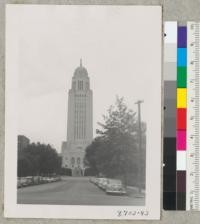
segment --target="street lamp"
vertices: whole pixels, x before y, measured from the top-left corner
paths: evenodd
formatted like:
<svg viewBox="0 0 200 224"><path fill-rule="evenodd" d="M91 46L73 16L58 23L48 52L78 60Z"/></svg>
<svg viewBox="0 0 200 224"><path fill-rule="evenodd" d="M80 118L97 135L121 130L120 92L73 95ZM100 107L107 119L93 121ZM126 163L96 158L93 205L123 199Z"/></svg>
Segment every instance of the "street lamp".
<svg viewBox="0 0 200 224"><path fill-rule="evenodd" d="M134 103L137 104L138 108L138 157L139 157L137 161L138 161L138 165L137 163L138 169L137 177L138 185L138 192L140 195L142 190L141 181L141 177L139 177L143 174L141 173L142 171L141 167L142 157L142 137L141 120L141 103L145 102L142 100L138 100L138 101Z"/></svg>

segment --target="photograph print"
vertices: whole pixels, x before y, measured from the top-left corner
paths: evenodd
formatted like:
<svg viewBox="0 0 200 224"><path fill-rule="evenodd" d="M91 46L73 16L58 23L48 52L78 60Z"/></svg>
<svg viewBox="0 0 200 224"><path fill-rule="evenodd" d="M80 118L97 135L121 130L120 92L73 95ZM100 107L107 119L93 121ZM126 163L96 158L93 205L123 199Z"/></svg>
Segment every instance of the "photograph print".
<svg viewBox="0 0 200 224"><path fill-rule="evenodd" d="M160 199L161 105L161 8L157 6L119 6L27 5L7 5L6 35L7 39L6 48L7 57L6 66L6 127L5 202L5 216L10 217L72 218L123 219L152 219L159 218ZM101 209L106 209L105 215L101 217Z"/></svg>

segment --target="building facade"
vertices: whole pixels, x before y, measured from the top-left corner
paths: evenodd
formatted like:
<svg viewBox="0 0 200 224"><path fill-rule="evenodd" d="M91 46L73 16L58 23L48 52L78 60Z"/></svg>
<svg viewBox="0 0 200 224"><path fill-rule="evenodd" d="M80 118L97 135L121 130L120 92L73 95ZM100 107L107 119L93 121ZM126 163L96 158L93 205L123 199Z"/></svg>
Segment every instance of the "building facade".
<svg viewBox="0 0 200 224"><path fill-rule="evenodd" d="M29 137L28 139L26 136L22 135L18 135L18 150L20 151L27 147L30 143Z"/></svg>
<svg viewBox="0 0 200 224"><path fill-rule="evenodd" d="M76 68L73 75L72 80L71 88L68 93L68 107L67 130L67 141L62 143L62 167L66 168L70 168L72 171L72 176L79 176L84 175L85 168L84 163L85 150L88 145L92 142L93 136L93 96L92 91L90 88L90 81L87 70L82 65L82 61L80 61L80 67Z"/></svg>

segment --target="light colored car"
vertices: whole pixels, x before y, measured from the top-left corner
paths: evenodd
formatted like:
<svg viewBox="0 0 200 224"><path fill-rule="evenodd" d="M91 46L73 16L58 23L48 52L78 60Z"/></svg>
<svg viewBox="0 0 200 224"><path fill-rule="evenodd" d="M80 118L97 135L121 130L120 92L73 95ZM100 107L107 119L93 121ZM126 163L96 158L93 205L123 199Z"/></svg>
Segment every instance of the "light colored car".
<svg viewBox="0 0 200 224"><path fill-rule="evenodd" d="M19 180L21 187L24 187L29 185L29 180L25 177L21 177Z"/></svg>
<svg viewBox="0 0 200 224"><path fill-rule="evenodd" d="M40 184L41 178L40 176L34 176L33 179L33 184L36 185Z"/></svg>
<svg viewBox="0 0 200 224"><path fill-rule="evenodd" d="M124 185L123 185L121 180L115 179L108 179L108 183L105 190L107 194L113 194L126 195L127 193L125 188Z"/></svg>
<svg viewBox="0 0 200 224"><path fill-rule="evenodd" d="M98 185L101 189L105 190L108 183L108 179L106 178L98 178Z"/></svg>
<svg viewBox="0 0 200 224"><path fill-rule="evenodd" d="M97 178L97 182L96 183L99 188L101 186L101 182L103 178Z"/></svg>
<svg viewBox="0 0 200 224"><path fill-rule="evenodd" d="M32 176L29 176L25 177L25 178L27 182L27 187L29 185L33 185L34 183L34 177Z"/></svg>
<svg viewBox="0 0 200 224"><path fill-rule="evenodd" d="M40 183L47 183L47 177L45 177L41 176L40 181Z"/></svg>
<svg viewBox="0 0 200 224"><path fill-rule="evenodd" d="M95 178L94 183L96 185L98 185L98 178Z"/></svg>
<svg viewBox="0 0 200 224"><path fill-rule="evenodd" d="M62 181L61 176L56 176L54 177L55 181L61 181L61 179Z"/></svg>
<svg viewBox="0 0 200 224"><path fill-rule="evenodd" d="M40 183L50 183L58 181L62 180L61 179L61 177L59 176L55 176L51 177L41 177L40 179Z"/></svg>
<svg viewBox="0 0 200 224"><path fill-rule="evenodd" d="M50 176L51 182L55 182L59 180L59 177L53 176L55 177L51 177Z"/></svg>
<svg viewBox="0 0 200 224"><path fill-rule="evenodd" d="M96 184L97 182L97 178L96 177L92 177L89 179L91 183Z"/></svg>
<svg viewBox="0 0 200 224"><path fill-rule="evenodd" d="M108 184L108 179L106 178L102 181L101 186L101 188L104 190L106 190L106 188Z"/></svg>
<svg viewBox="0 0 200 224"><path fill-rule="evenodd" d="M21 188L22 186L20 178L18 178L17 181L17 188Z"/></svg>
<svg viewBox="0 0 200 224"><path fill-rule="evenodd" d="M99 187L99 186L101 179L102 178L96 178L95 184Z"/></svg>
<svg viewBox="0 0 200 224"><path fill-rule="evenodd" d="M53 182L51 181L53 180L49 177L43 177L43 181L47 183Z"/></svg>
<svg viewBox="0 0 200 224"><path fill-rule="evenodd" d="M92 183L94 183L94 179L96 179L94 177L90 177L89 181Z"/></svg>

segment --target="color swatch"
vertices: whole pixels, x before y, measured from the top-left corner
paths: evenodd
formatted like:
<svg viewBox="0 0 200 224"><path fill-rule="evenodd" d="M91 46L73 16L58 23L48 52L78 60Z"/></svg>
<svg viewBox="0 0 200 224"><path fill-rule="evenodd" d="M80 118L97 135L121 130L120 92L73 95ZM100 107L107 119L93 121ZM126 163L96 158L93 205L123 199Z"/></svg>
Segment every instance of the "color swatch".
<svg viewBox="0 0 200 224"><path fill-rule="evenodd" d="M166 210L176 210L176 125L177 89L176 83L177 75L177 22L165 22L165 26L164 49L164 157L163 180L163 208Z"/></svg>
<svg viewBox="0 0 200 224"><path fill-rule="evenodd" d="M163 199L163 207L167 210L186 210L186 166L187 132L186 133L187 126L186 118L187 116L187 26L178 26L176 22L166 22L165 25L164 54L164 167L163 172L164 176Z"/></svg>
<svg viewBox="0 0 200 224"><path fill-rule="evenodd" d="M176 169L177 167L176 178L176 186L177 202L176 209L179 210L185 210L186 208L186 127L187 105L187 86L186 82L187 78L187 27L185 26L179 26L178 29L178 37L177 60L177 127L176 125L177 131L177 142L176 146L177 154L177 162Z"/></svg>

